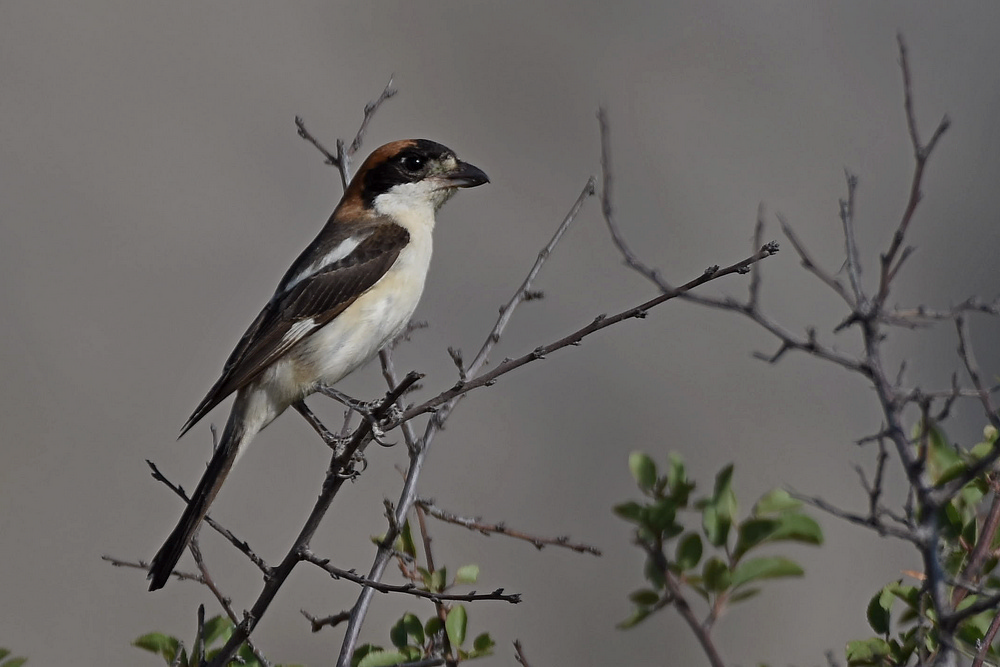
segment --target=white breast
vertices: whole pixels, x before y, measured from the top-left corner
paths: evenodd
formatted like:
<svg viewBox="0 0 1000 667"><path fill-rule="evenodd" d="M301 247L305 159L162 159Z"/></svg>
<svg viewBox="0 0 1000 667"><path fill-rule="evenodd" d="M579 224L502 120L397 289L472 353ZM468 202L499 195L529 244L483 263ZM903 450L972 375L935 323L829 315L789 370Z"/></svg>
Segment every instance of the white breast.
<svg viewBox="0 0 1000 667"><path fill-rule="evenodd" d="M313 392L319 383L334 384L373 358L381 348L402 332L413 315L422 294L432 254L432 233L434 225L434 201L427 201L415 206L403 206L399 197L382 195L376 199L376 209L385 208L379 211L407 229L410 239L386 274L342 313L329 323L306 338L262 373L254 383L254 390L266 394L267 415L261 417L265 425L294 402Z"/></svg>

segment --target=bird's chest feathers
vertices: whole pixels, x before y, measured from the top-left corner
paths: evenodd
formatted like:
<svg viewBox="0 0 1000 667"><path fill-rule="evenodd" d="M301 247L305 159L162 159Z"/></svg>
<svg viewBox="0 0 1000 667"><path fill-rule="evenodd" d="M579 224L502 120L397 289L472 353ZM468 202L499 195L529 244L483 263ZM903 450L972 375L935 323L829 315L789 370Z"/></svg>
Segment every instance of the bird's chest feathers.
<svg viewBox="0 0 1000 667"><path fill-rule="evenodd" d="M395 263L377 283L363 294L337 318L302 342L296 355L295 371L300 381L335 383L375 356L384 345L401 333L413 315L422 293L432 253L430 229L412 229L410 241L400 253Z"/></svg>

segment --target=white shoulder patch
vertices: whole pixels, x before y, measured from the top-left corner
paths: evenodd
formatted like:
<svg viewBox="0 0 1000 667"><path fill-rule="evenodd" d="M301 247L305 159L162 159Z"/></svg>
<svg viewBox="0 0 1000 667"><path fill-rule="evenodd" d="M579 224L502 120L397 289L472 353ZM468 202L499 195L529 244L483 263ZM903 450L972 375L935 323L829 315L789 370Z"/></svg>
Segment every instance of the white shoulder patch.
<svg viewBox="0 0 1000 667"><path fill-rule="evenodd" d="M353 236L346 239L319 258L296 275L283 287L285 291L289 290L304 279L317 273L332 264L346 257L357 248L360 243L364 240L365 236Z"/></svg>

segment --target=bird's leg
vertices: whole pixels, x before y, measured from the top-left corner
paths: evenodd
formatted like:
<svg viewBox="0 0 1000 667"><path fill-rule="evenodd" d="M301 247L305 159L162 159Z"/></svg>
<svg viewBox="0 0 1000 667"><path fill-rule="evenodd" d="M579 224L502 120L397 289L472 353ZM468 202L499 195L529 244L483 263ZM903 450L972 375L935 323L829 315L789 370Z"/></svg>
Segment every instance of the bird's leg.
<svg viewBox="0 0 1000 667"><path fill-rule="evenodd" d="M297 410L319 435L328 446L335 450L344 446L349 439L347 436L339 435L332 433L308 407L302 399L293 403L293 407Z"/></svg>
<svg viewBox="0 0 1000 667"><path fill-rule="evenodd" d="M370 401L361 401L349 396L329 385L320 385L317 391L339 402L362 416L369 424L372 430L372 437L378 444L384 447L392 446L396 443L384 442L385 430L401 416L399 408L395 405L390 406L385 415L378 417L373 414L374 410L383 403L382 399Z"/></svg>

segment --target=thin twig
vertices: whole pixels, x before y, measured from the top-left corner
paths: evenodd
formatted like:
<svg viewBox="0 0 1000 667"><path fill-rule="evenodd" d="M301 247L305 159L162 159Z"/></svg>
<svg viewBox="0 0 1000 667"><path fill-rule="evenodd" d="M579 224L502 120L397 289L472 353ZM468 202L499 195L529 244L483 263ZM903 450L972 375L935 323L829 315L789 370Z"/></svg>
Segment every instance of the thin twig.
<svg viewBox="0 0 1000 667"><path fill-rule="evenodd" d="M238 538L229 530L223 526L209 515L205 515L204 521L217 532L225 538L251 561L262 572L266 575L270 573L270 568L265 561L254 552L246 541ZM166 486L187 503L191 502L183 488L171 482L158 468L155 463L147 459L146 463L150 467L152 477Z"/></svg>
<svg viewBox="0 0 1000 667"><path fill-rule="evenodd" d="M848 292L841 282L817 265L808 252L804 245L798 238L791 226L783 216L778 213L777 217L782 230L800 257L801 265L807 270L818 278L844 300L852 310L856 308L856 301Z"/></svg>
<svg viewBox="0 0 1000 667"><path fill-rule="evenodd" d="M308 562L319 567L336 579L342 579L356 583L368 589L372 589L382 593L401 593L434 601L457 601L468 602L485 600L500 601L516 604L522 601L519 593L505 595L503 587L486 594L480 594L474 591L468 594L454 594L440 593L424 590L411 583L400 585L392 585L376 581L359 574L354 570L345 570L332 565L328 559L318 557L308 549L303 549L300 554L301 560Z"/></svg>
<svg viewBox="0 0 1000 667"><path fill-rule="evenodd" d="M336 155L330 151L306 129L303 118L299 116L294 117L298 135L314 146L324 156L326 164L336 167L341 177L342 185L345 190L351 179L351 159L360 148L369 123L371 119L384 102L396 94L397 90L391 87L394 79L390 77L389 81L378 98L365 106L363 120L349 148L345 149L345 143L339 138L336 143L337 147Z"/></svg>
<svg viewBox="0 0 1000 667"><path fill-rule="evenodd" d="M231 599L225 596L218 587L209 572L201 552L197 532L190 541L189 547L201 575L201 583L206 586L217 600L230 620L234 625L239 622L231 603ZM271 663L248 637L245 642L258 661L264 667L271 667ZM199 625L201 628L203 621L203 606L199 606ZM199 655L205 656L204 645Z"/></svg>
<svg viewBox="0 0 1000 667"><path fill-rule="evenodd" d="M475 389L495 384L498 378L529 363L543 359L552 352L578 344L589 335L629 319L645 317L649 310L665 302L682 296L702 303L717 304L713 300L688 294L692 289L722 277L736 273L745 273L751 265L775 254L778 249L773 242L767 244L752 256L725 268L713 267L698 277L679 287L673 289L638 305L613 315L599 315L589 324L553 342L539 346L530 352L519 357L506 359L492 369L465 383L460 382L450 389L416 406L406 409L398 421L405 421L425 413L444 410L439 407ZM824 355L848 367L860 367L860 363L828 351ZM801 347L806 348L806 344L802 342Z"/></svg>
<svg viewBox="0 0 1000 667"><path fill-rule="evenodd" d="M751 279L749 285L749 291L747 304L749 309L756 309L758 304L761 280L760 262L753 264L751 268ZM756 250L763 246L763 233L765 224L764 220L765 212L764 204L760 203L758 207L758 214L754 230L752 250Z"/></svg>
<svg viewBox="0 0 1000 667"><path fill-rule="evenodd" d="M842 224L845 242L846 269L853 293L856 308L864 308L866 304L866 297L861 284L861 269L856 239L854 232L854 215L855 199L858 180L856 176L845 170L845 177L847 185L847 198L840 200L840 217Z"/></svg>
<svg viewBox="0 0 1000 667"><path fill-rule="evenodd" d="M710 628L701 623L695 615L683 592L679 583L667 566L667 560L661 549L646 549L653 563L662 575L668 595L664 597L678 612L687 624L701 645L712 667L726 667L711 637Z"/></svg>
<svg viewBox="0 0 1000 667"><path fill-rule="evenodd" d="M549 545L567 548L580 553L587 553L597 556L602 556L601 551L595 547L580 543L574 543L566 536L551 538L534 536L508 527L503 523L488 524L483 522L480 518L463 517L437 507L430 499L418 499L416 505L435 518L448 523L461 526L488 536L494 534L504 535L529 542L539 550Z"/></svg>
<svg viewBox="0 0 1000 667"><path fill-rule="evenodd" d="M995 638L1000 627L1000 612L997 612L990 624L980 644L971 667L982 667L985 663L988 652L992 646Z"/></svg>
<svg viewBox="0 0 1000 667"><path fill-rule="evenodd" d="M524 657L523 647L519 639L515 639L513 643L515 650L515 661L523 667L530 667L530 666L525 656Z"/></svg>
<svg viewBox="0 0 1000 667"><path fill-rule="evenodd" d="M522 283L505 305L501 307L498 319L473 361L465 370L465 375L475 375L487 361L490 353L509 323L517 307L526 300L536 277L562 237L576 218L587 198L594 195L596 186L594 178L590 177L576 200L548 243L540 250L534 263Z"/></svg>
<svg viewBox="0 0 1000 667"><path fill-rule="evenodd" d="M950 120L946 114L939 123L927 145L921 144L914 110L911 77L905 43L901 35L897 35L904 91L904 107L907 125L915 158L915 166L912 178L910 192L906 207L887 251L881 255L881 273L878 294L876 300L880 307L884 304L889 292L891 282L905 258L906 253L897 260L906 233L922 196L921 187L924 170L928 159L940 138L950 125Z"/></svg>

